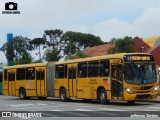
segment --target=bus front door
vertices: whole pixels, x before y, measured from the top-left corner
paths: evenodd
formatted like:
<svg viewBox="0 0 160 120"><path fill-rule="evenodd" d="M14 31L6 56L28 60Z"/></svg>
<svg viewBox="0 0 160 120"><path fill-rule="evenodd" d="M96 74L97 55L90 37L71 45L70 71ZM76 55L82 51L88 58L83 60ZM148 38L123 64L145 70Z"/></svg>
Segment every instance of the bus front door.
<svg viewBox="0 0 160 120"><path fill-rule="evenodd" d="M37 96L41 97L45 96L45 70L43 69L39 69L41 70L36 70L36 86Z"/></svg>
<svg viewBox="0 0 160 120"><path fill-rule="evenodd" d="M122 64L120 63L112 63L111 66L111 93L112 99L123 99L123 84L122 80L123 80L122 68Z"/></svg>
<svg viewBox="0 0 160 120"><path fill-rule="evenodd" d="M15 92L16 94L15 89L15 72L13 71L8 71L8 95L13 96L15 96Z"/></svg>
<svg viewBox="0 0 160 120"><path fill-rule="evenodd" d="M76 76L76 67L73 65L68 65L68 89L69 97L77 97L77 89Z"/></svg>

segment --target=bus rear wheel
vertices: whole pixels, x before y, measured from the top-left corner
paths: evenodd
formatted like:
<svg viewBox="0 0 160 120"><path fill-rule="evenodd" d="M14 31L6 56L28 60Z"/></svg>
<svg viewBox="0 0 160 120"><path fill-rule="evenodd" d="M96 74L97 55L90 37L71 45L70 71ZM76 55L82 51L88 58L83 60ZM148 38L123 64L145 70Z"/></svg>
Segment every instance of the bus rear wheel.
<svg viewBox="0 0 160 120"><path fill-rule="evenodd" d="M26 92L24 88L23 88L19 90L19 95L20 99L24 99L22 100L26 99Z"/></svg>
<svg viewBox="0 0 160 120"><path fill-rule="evenodd" d="M66 100L67 102L67 98L66 91L63 87L60 91L60 97L61 101L65 102Z"/></svg>
<svg viewBox="0 0 160 120"><path fill-rule="evenodd" d="M101 104L105 104L110 101L107 100L107 97L105 89L101 89L99 93L99 99Z"/></svg>

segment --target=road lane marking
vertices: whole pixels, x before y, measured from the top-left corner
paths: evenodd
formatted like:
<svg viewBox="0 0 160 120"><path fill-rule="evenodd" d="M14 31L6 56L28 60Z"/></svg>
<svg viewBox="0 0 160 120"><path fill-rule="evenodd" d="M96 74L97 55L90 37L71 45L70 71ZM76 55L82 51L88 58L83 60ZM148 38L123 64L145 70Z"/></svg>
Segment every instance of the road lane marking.
<svg viewBox="0 0 160 120"><path fill-rule="evenodd" d="M23 104L9 104L4 106L14 107L12 108L18 107L16 108L21 107L34 106L38 106L47 105L49 104L39 103L34 104L30 103L27 103Z"/></svg>
<svg viewBox="0 0 160 120"><path fill-rule="evenodd" d="M74 110L81 111L92 111L94 110L82 109L76 109Z"/></svg>
<svg viewBox="0 0 160 120"><path fill-rule="evenodd" d="M56 110L50 110L53 111L61 111L63 110L58 110L54 109Z"/></svg>
<svg viewBox="0 0 160 120"><path fill-rule="evenodd" d="M160 107L148 107L146 108L156 109L160 109Z"/></svg>
<svg viewBox="0 0 160 120"><path fill-rule="evenodd" d="M121 110L109 108L98 108L102 110L113 111L123 111L125 110Z"/></svg>

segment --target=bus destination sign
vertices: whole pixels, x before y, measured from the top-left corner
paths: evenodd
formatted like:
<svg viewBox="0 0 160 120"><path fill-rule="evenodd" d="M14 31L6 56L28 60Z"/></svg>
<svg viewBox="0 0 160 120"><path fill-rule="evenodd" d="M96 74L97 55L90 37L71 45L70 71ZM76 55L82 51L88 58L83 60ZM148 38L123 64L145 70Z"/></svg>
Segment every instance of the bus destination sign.
<svg viewBox="0 0 160 120"><path fill-rule="evenodd" d="M129 56L125 56L124 59L126 62L129 61L153 61L153 57L149 55L141 56L143 55L127 55Z"/></svg>

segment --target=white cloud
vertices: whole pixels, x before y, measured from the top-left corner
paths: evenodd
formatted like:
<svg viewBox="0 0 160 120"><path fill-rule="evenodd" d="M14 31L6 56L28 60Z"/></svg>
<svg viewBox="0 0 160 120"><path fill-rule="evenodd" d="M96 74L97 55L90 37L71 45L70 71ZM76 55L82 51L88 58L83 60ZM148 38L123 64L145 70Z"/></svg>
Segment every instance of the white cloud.
<svg viewBox="0 0 160 120"><path fill-rule="evenodd" d="M136 30L137 34L141 35L142 37L146 37L159 36L160 34L159 29L160 31L160 17L159 15L160 7L156 8L152 8L146 11L143 15L144 16L142 16L135 21L134 25L134 29ZM137 28L137 30L135 29Z"/></svg>
<svg viewBox="0 0 160 120"><path fill-rule="evenodd" d="M132 23L125 21L123 21L117 18L113 18L97 24L94 27L94 33L97 35L101 36L102 40L107 41L111 40L111 38L118 38L126 36L130 36L133 37L138 36L142 38L144 38L156 36L160 36L160 31L159 33L160 27L160 17L159 15L160 7L158 8L152 8L146 11L143 15L138 18Z"/></svg>

